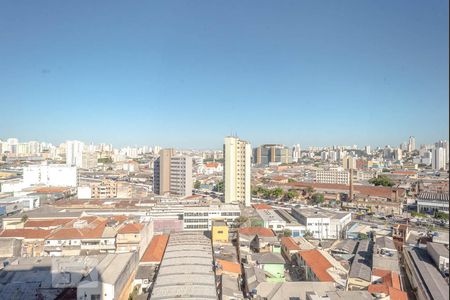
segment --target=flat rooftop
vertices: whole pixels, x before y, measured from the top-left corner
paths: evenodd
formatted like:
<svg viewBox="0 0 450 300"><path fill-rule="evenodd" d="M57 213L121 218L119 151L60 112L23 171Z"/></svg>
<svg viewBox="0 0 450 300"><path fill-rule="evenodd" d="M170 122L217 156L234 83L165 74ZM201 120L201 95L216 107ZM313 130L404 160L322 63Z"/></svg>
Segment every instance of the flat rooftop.
<svg viewBox="0 0 450 300"><path fill-rule="evenodd" d="M345 212L329 210L324 209L320 208L292 208L292 210L294 210L300 214L308 218L325 218L336 219L340 219L352 213L348 212Z"/></svg>
<svg viewBox="0 0 450 300"><path fill-rule="evenodd" d="M163 257L152 293L151 298L153 300L163 299L167 300L172 299L196 299L198 300L217 299L217 295L215 281L215 276L213 270L213 260L211 242L203 233L197 232L179 232L171 234Z"/></svg>

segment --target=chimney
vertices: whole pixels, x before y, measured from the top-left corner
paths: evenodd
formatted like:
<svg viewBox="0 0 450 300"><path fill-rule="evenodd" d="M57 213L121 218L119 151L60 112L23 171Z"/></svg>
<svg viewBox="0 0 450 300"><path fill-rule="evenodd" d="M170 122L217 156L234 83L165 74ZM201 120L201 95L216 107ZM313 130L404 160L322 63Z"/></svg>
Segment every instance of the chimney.
<svg viewBox="0 0 450 300"><path fill-rule="evenodd" d="M349 201L352 201L353 199L354 194L353 185L353 170L351 167L349 171L350 175L350 179L349 194Z"/></svg>

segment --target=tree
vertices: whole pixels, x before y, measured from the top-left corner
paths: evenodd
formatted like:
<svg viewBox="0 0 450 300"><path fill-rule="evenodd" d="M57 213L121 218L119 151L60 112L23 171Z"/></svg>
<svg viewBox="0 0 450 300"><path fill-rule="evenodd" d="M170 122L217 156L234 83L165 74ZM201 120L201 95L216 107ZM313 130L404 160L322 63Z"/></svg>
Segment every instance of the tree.
<svg viewBox="0 0 450 300"><path fill-rule="evenodd" d="M21 219L21 222L24 223L28 220L28 215L24 214Z"/></svg>
<svg viewBox="0 0 450 300"><path fill-rule="evenodd" d="M316 205L318 205L324 202L324 195L320 193L316 193L312 195L311 200L311 204Z"/></svg>
<svg viewBox="0 0 450 300"><path fill-rule="evenodd" d="M314 188L312 186L308 186L307 188L306 186L306 191L308 194L312 194L314 192Z"/></svg>
<svg viewBox="0 0 450 300"><path fill-rule="evenodd" d="M220 181L214 186L213 191L214 191L223 193L224 189L224 182L222 181Z"/></svg>
<svg viewBox="0 0 450 300"><path fill-rule="evenodd" d="M297 181L291 178L289 178L288 181L288 183L292 183Z"/></svg>
<svg viewBox="0 0 450 300"><path fill-rule="evenodd" d="M283 193L283 189L279 188L274 188L276 189L271 190L271 194L272 198L277 199L283 196L284 192Z"/></svg>
<svg viewBox="0 0 450 300"><path fill-rule="evenodd" d="M358 239L360 240L364 240L369 238L367 234L363 233L358 233Z"/></svg>
<svg viewBox="0 0 450 300"><path fill-rule="evenodd" d="M102 157L104 158L99 158L98 161L98 163L101 163L106 164L111 163L113 162L111 157Z"/></svg>
<svg viewBox="0 0 450 300"><path fill-rule="evenodd" d="M285 229L283 232L283 236L286 237L291 237L292 235L292 231L289 229Z"/></svg>
<svg viewBox="0 0 450 300"><path fill-rule="evenodd" d="M310 230L306 230L304 234L303 235L304 238L309 239L307 238L312 238L314 236L312 232Z"/></svg>
<svg viewBox="0 0 450 300"><path fill-rule="evenodd" d="M299 197L299 195L298 191L292 189L290 190L284 194L284 199L287 200L291 200Z"/></svg>
<svg viewBox="0 0 450 300"><path fill-rule="evenodd" d="M240 217L236 218L234 222L236 223L237 227L241 227L242 225L248 221L248 218L244 216L238 216Z"/></svg>
<svg viewBox="0 0 450 300"><path fill-rule="evenodd" d="M196 180L194 184L194 188L196 189L200 189L201 184L199 180Z"/></svg>
<svg viewBox="0 0 450 300"><path fill-rule="evenodd" d="M252 218L250 221L251 227L263 227L264 224L262 220L256 218Z"/></svg>
<svg viewBox="0 0 450 300"><path fill-rule="evenodd" d="M379 175L378 177L370 179L369 182L370 183L375 185L376 186L381 186L390 187L394 186L394 182L388 176L384 175Z"/></svg>
<svg viewBox="0 0 450 300"><path fill-rule="evenodd" d="M435 218L438 219L449 220L449 214L446 214L448 213L438 211L438 212L435 213Z"/></svg>

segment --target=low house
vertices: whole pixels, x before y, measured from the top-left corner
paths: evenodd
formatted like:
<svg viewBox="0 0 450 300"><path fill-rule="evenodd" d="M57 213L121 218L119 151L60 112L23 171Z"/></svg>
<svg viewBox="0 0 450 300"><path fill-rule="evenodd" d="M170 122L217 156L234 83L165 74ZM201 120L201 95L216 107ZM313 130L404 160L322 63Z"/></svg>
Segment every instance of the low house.
<svg viewBox="0 0 450 300"><path fill-rule="evenodd" d="M285 273L285 267L284 269L285 261L280 253L272 253L256 253L251 255L251 259L250 263L256 264L255 265L265 271L265 273L269 276L267 280L270 281L284 281Z"/></svg>
<svg viewBox="0 0 450 300"><path fill-rule="evenodd" d="M275 234L271 229L260 227L247 227L238 229L238 247L241 258L247 254L255 252L257 253L262 252L272 252L273 250L281 252L281 247Z"/></svg>
<svg viewBox="0 0 450 300"><path fill-rule="evenodd" d="M282 254L289 262L292 260L292 256L301 250L302 250L300 246L300 245L297 244L293 238L289 237L282 237L281 240L281 248Z"/></svg>
<svg viewBox="0 0 450 300"><path fill-rule="evenodd" d="M347 290L365 290L371 283L372 257L372 252L373 246L371 240L363 240L360 241L354 258L351 266L347 283Z"/></svg>
<svg viewBox="0 0 450 300"><path fill-rule="evenodd" d="M345 287L347 276L347 270L337 261L325 251L321 250L314 249L312 250L306 250L298 252L295 256L295 261L297 265L304 269L304 278L307 281L333 282L336 286L341 288Z"/></svg>
<svg viewBox="0 0 450 300"><path fill-rule="evenodd" d="M372 284L368 286L368 290L372 295L378 299L391 300L408 300L407 293L402 290L400 277L399 273L391 271L376 269L375 267L372 271Z"/></svg>

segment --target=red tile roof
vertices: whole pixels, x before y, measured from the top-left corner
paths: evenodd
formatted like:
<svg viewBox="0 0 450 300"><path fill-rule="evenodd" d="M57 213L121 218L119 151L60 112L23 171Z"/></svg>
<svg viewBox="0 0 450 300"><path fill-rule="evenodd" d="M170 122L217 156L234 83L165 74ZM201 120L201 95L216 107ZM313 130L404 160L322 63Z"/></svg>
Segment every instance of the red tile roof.
<svg viewBox="0 0 450 300"><path fill-rule="evenodd" d="M218 259L216 259L216 261L221 267L223 271L232 273L241 274L241 267L239 263L235 263L224 260Z"/></svg>
<svg viewBox="0 0 450 300"><path fill-rule="evenodd" d="M74 225L77 220L74 221L68 224L63 228L58 229L53 232L47 239L57 240L80 239L86 239L101 238L107 223L107 219L103 218L91 217L82 217L81 220L85 220L89 223L87 225L81 228L73 228Z"/></svg>
<svg viewBox="0 0 450 300"><path fill-rule="evenodd" d="M34 189L35 192L40 193L62 193L70 190L70 188L58 187L40 187L42 188L38 188Z"/></svg>
<svg viewBox="0 0 450 300"><path fill-rule="evenodd" d="M139 233L140 233L144 225L140 223L129 223L131 224L126 224L122 227L119 229L118 233L121 234Z"/></svg>
<svg viewBox="0 0 450 300"><path fill-rule="evenodd" d="M288 251L300 251L301 249L299 245L295 242L295 240L290 237L282 237L281 240L281 244L285 247L286 247Z"/></svg>
<svg viewBox="0 0 450 300"><path fill-rule="evenodd" d="M239 234L248 235L256 235L266 237L274 237L275 235L275 233L270 229L262 227L246 227L238 229Z"/></svg>
<svg viewBox="0 0 450 300"><path fill-rule="evenodd" d="M369 285L368 290L371 293L375 294L379 293L383 293L390 296L390 300L408 300L407 293L403 292L401 289L400 277L398 273L391 271L374 268L372 271L372 276L376 276L381 278L382 283L373 284Z"/></svg>
<svg viewBox="0 0 450 300"><path fill-rule="evenodd" d="M273 208L269 205L265 204L252 204L252 206L253 208L258 210L258 209L260 210L265 209L269 209L269 210Z"/></svg>
<svg viewBox="0 0 450 300"><path fill-rule="evenodd" d="M44 220L32 219L34 220L29 220L25 222L24 227L27 228L40 228L55 227L59 226L64 225L74 220L75 219L48 219Z"/></svg>
<svg viewBox="0 0 450 300"><path fill-rule="evenodd" d="M330 274L327 271L332 265L318 250L314 249L312 250L307 250L299 252L299 255L302 257L306 264L312 271L318 279L322 282L330 282L334 281Z"/></svg>
<svg viewBox="0 0 450 300"><path fill-rule="evenodd" d="M52 230L36 229L5 229L7 230L3 230L0 234L0 237L11 237L29 239L44 239L48 237L51 234Z"/></svg>
<svg viewBox="0 0 450 300"><path fill-rule="evenodd" d="M220 165L219 164L218 162L209 162L205 164L205 167L210 168L216 168Z"/></svg>
<svg viewBox="0 0 450 300"><path fill-rule="evenodd" d="M152 239L144 253L141 259L141 262L145 262L160 263L162 259L168 242L169 236L167 235L155 235Z"/></svg>

